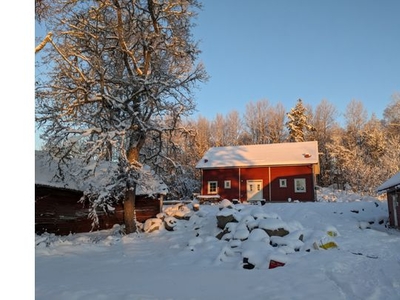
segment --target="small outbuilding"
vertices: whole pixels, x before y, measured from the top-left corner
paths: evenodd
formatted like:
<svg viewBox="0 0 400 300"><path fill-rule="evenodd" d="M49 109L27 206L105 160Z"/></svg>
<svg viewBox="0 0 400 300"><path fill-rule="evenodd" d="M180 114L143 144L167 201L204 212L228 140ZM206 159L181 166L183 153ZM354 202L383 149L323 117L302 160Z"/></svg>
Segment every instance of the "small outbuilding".
<svg viewBox="0 0 400 300"><path fill-rule="evenodd" d="M210 148L195 167L201 170L202 183L200 199L224 199L237 200L241 202L250 201L280 202L295 201L316 201L316 176L319 172L319 160L318 143L313 140L308 142L302 142L267 144L235 146L219 147Z"/></svg>
<svg viewBox="0 0 400 300"><path fill-rule="evenodd" d="M379 186L376 190L377 194L387 193L387 198L389 217L389 224L391 227L400 228L400 204L399 206L400 200L400 172L399 172L393 176Z"/></svg>
<svg viewBox="0 0 400 300"><path fill-rule="evenodd" d="M90 205L89 200L81 201L84 191L91 185L102 184L102 175L113 171L113 165L107 167L103 166L96 171L97 176L90 179L83 179L78 176L66 176L62 178L55 178L57 163L51 159L44 151L36 151L35 155L35 234L41 234L45 232L54 233L58 235L67 235L71 233L88 232L92 230L92 221L88 216ZM154 217L162 211L163 199L167 192L167 186L159 179L155 175L151 174L145 177L154 179L148 181L148 189L138 188L136 192L136 218L138 222L143 222L148 219ZM99 220L99 226L94 229L99 230L112 228L116 224L124 224L123 206L120 202L107 212L99 210L97 213ZM76 164L70 164L70 168L76 169L82 169L82 165ZM146 170L151 173L150 169Z"/></svg>

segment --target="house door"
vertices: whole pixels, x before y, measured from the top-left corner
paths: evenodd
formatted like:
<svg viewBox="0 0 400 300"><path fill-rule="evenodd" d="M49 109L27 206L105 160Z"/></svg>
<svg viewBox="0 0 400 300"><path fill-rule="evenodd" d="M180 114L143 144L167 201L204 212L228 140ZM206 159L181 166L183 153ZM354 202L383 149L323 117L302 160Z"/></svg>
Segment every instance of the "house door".
<svg viewBox="0 0 400 300"><path fill-rule="evenodd" d="M263 180L247 180L246 184L247 186L247 201L262 200L263 198Z"/></svg>

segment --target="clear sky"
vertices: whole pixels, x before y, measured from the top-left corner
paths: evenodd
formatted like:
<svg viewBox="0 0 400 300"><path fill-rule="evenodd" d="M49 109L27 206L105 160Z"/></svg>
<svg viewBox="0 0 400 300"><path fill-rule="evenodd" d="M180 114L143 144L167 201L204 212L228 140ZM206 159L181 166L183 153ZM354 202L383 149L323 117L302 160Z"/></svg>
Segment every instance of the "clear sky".
<svg viewBox="0 0 400 300"><path fill-rule="evenodd" d="M210 80L196 93L199 114L209 118L214 118L216 113L226 114L234 109L241 113L245 112L246 102L267 99L274 105L280 101L288 112L294 106L299 98L314 108L325 98L334 104L340 113L344 113L347 105L353 99L362 101L370 115L373 111L380 119L384 109L390 102L394 93L400 93L400 0L303 0L249 0L245 1L227 0L202 0L203 10L199 12L194 31L194 38L200 40L201 58L210 76Z"/></svg>
<svg viewBox="0 0 400 300"><path fill-rule="evenodd" d="M268 99L273 106L280 101L288 112L294 106L299 98L314 108L325 98L335 105L339 113L344 113L348 103L354 99L362 102L369 113L374 113L381 119L383 111L390 102L394 93L400 93L400 0L261 0L198 0L203 3L203 8L195 21L197 25L193 30L194 39L200 42L199 46L201 50L200 60L204 63L210 78L208 82L200 85L200 89L195 91L197 110L195 117L200 114L212 120L217 113L225 115L234 109L244 114L247 102ZM45 35L45 31L36 25L36 36ZM39 138L36 133L36 145Z"/></svg>

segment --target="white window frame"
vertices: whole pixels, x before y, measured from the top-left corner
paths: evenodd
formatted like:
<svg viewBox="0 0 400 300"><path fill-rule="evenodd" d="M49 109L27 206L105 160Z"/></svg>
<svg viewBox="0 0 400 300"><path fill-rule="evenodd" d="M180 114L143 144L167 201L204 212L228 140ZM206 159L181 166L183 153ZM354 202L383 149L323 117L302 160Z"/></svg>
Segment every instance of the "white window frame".
<svg viewBox="0 0 400 300"><path fill-rule="evenodd" d="M283 178L285 179L281 178L283 179L279 179L279 187L282 188L286 188L287 186L287 179Z"/></svg>
<svg viewBox="0 0 400 300"><path fill-rule="evenodd" d="M208 181L207 188L208 190L208 194L217 194L218 192L218 181ZM215 191L213 190L211 185L212 185L215 184Z"/></svg>
<svg viewBox="0 0 400 300"><path fill-rule="evenodd" d="M224 183L224 188L227 189L231 189L231 180L225 180Z"/></svg>
<svg viewBox="0 0 400 300"><path fill-rule="evenodd" d="M306 179L304 178L295 178L294 181L294 192L297 193L306 193Z"/></svg>

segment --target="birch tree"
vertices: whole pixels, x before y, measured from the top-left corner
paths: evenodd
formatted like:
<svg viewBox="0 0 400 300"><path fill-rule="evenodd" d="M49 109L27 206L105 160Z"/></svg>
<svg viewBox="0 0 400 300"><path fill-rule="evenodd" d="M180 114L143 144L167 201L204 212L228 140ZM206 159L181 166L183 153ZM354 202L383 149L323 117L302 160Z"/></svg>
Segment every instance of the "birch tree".
<svg viewBox="0 0 400 300"><path fill-rule="evenodd" d="M285 109L282 103L278 102L275 106L270 106L268 109L268 129L269 139L271 143L281 143L285 141L287 137L287 133L285 130Z"/></svg>
<svg viewBox="0 0 400 300"><path fill-rule="evenodd" d="M312 131L309 138L312 140L318 141L319 150L320 154L320 166L321 174L318 179L319 179L319 184L326 186L331 184L333 179L332 168L332 160L330 156L330 153L327 148L327 145L332 142L334 132L337 131L339 125L336 123L337 111L334 105L327 100L323 99L317 106L314 112L311 117L311 124L315 129L315 131Z"/></svg>
<svg viewBox="0 0 400 300"><path fill-rule="evenodd" d="M389 104L385 109L383 113L384 121L384 123L387 128L387 130L388 134L393 135L400 135L400 93L396 93L392 95L392 100Z"/></svg>
<svg viewBox="0 0 400 300"><path fill-rule="evenodd" d="M155 1L151 0L107 0L89 1L56 0L51 3L45 19L46 25L52 33L51 46L45 48L43 58L50 68L43 83L36 85L36 122L43 131L42 137L46 142L46 149L62 161L72 156L84 157L87 163L104 159L117 159L119 164L119 171L110 177L110 193L93 201L93 206L102 206L107 199L123 200L125 229L127 233L136 232L135 211L135 193L137 185L141 185L139 173L143 163L155 156L162 156L163 133L174 129L181 116L191 114L195 107L192 91L200 83L208 78L202 65L196 62L199 52L198 46L191 36L192 20L201 4L194 0ZM152 140L151 158L142 151L148 140ZM168 124L159 122L167 115L172 120Z"/></svg>
<svg viewBox="0 0 400 300"><path fill-rule="evenodd" d="M264 144L269 143L268 126L268 116L269 100L260 100L254 103L250 101L246 106L246 112L244 116L244 121L247 133L251 138L252 144Z"/></svg>
<svg viewBox="0 0 400 300"><path fill-rule="evenodd" d="M211 142L213 147L227 146L226 145L226 134L225 136L226 129L226 125L224 116L221 114L217 113L214 120L211 123L211 127L212 129L210 133L211 133Z"/></svg>
<svg viewBox="0 0 400 300"><path fill-rule="evenodd" d="M234 110L229 112L225 118L225 137L226 145L231 146L235 146L239 145L241 136L243 131L242 127L242 123L238 110Z"/></svg>

